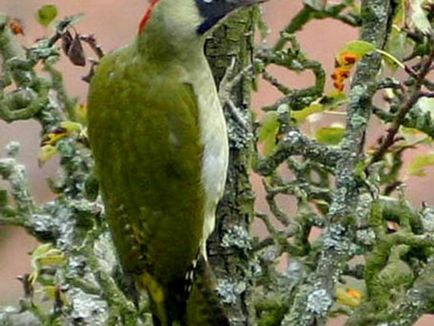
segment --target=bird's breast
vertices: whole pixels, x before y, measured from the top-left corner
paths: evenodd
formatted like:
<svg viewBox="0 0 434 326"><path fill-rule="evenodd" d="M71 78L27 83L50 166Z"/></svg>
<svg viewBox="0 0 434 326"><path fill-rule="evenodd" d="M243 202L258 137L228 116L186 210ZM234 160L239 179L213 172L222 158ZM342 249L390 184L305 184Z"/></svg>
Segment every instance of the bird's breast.
<svg viewBox="0 0 434 326"><path fill-rule="evenodd" d="M201 137L203 148L201 179L206 201L204 206L205 212L205 217L203 233L204 243L214 228L215 222L215 210L218 202L223 195L227 173L228 161L228 142L225 119L211 72L207 66L200 75L195 77L193 84L196 94L198 94L199 114Z"/></svg>

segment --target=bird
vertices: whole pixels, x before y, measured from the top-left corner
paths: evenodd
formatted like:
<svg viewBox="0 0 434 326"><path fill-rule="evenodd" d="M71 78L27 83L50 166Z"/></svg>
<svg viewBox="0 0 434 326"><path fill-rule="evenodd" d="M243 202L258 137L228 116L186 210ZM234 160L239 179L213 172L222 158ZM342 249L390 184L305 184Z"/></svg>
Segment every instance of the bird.
<svg viewBox="0 0 434 326"><path fill-rule="evenodd" d="M104 56L99 63L90 83L88 95L88 136L95 163L95 173L98 180L106 218L123 274L132 278L137 289L148 293L154 325L160 326L230 325L209 285L214 278L207 262L206 241L214 228L216 207L224 192L228 163L228 141L224 116L211 70L204 53L205 40L219 23L236 10L262 2L258 0L151 0L139 25L137 34L129 44Z"/></svg>

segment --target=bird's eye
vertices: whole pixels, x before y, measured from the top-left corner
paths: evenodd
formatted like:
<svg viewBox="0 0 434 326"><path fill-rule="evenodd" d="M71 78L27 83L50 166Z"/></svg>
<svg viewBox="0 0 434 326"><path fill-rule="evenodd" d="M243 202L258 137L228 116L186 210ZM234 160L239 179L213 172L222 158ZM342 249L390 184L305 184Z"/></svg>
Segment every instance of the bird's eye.
<svg viewBox="0 0 434 326"><path fill-rule="evenodd" d="M209 4L213 2L213 0L203 0L203 2Z"/></svg>

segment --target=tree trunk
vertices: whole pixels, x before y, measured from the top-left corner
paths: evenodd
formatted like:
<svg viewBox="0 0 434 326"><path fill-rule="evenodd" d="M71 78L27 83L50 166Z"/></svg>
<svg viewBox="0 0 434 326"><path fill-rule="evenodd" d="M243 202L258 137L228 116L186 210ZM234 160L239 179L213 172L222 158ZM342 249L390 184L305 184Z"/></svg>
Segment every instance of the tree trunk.
<svg viewBox="0 0 434 326"><path fill-rule="evenodd" d="M251 130L250 94L251 90L249 78L242 78L240 82L232 89L231 98L238 110L239 115L246 123L242 125L233 116L233 112L225 106L225 113L228 129L230 149L230 159L225 194L218 208L216 229L209 242L209 256L218 280L218 290L230 318L232 325L254 325L254 319L253 306L251 302L253 286L252 275L249 231L249 226L254 216L254 196L249 179L249 163L252 150L252 133L245 130L246 125ZM205 52L209 60L217 85L222 81L226 71L232 60L236 59L234 74L238 73L250 63L253 47L254 9L248 9L237 14L223 24L206 43Z"/></svg>

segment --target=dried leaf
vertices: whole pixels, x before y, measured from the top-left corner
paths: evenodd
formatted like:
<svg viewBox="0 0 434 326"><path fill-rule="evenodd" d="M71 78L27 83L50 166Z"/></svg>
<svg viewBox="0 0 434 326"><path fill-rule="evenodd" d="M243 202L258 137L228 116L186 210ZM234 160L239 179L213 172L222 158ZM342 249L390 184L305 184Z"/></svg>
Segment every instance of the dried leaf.
<svg viewBox="0 0 434 326"><path fill-rule="evenodd" d="M86 62L86 60L83 47L80 38L79 34L76 34L73 40L72 41L67 53L67 55L70 60L74 65L81 66L85 66Z"/></svg>
<svg viewBox="0 0 434 326"><path fill-rule="evenodd" d="M9 27L14 35L24 35L24 29L21 21L17 18L11 18L9 21Z"/></svg>
<svg viewBox="0 0 434 326"><path fill-rule="evenodd" d="M67 31L63 33L61 38L62 42L62 49L66 56L68 54L69 50L71 47L72 41L73 43L73 38L72 34L68 31Z"/></svg>

